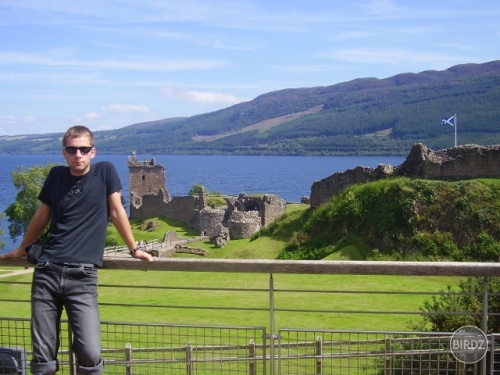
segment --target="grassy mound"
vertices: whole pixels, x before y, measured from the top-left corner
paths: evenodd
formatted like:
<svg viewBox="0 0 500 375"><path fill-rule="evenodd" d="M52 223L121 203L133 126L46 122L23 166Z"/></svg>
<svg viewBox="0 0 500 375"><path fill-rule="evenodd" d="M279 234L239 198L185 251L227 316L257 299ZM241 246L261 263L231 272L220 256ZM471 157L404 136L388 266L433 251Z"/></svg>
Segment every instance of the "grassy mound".
<svg viewBox="0 0 500 375"><path fill-rule="evenodd" d="M285 259L339 259L344 258L413 260L498 261L500 254L500 179L482 179L456 182L407 179L403 178L383 180L351 187L341 192L324 205L312 212L308 213L301 229L294 233L281 257Z"/></svg>

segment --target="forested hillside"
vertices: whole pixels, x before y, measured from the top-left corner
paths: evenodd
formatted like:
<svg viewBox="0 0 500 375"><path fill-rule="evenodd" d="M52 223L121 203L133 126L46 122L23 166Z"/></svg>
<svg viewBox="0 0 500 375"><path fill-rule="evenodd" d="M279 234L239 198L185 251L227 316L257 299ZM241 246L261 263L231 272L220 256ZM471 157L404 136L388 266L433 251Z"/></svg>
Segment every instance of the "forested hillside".
<svg viewBox="0 0 500 375"><path fill-rule="evenodd" d="M459 65L443 71L426 71L414 74L406 73L384 79L362 78L329 86L289 89L264 94L250 101L214 112L185 118L174 118L127 126L118 130L97 132L100 153L130 153L135 149L138 153L157 154L247 154L286 155L372 155L381 154L406 155L415 142L424 143L432 149L442 149L454 146L454 127L441 125L441 119L458 114L458 144L500 145L500 60L487 63ZM0 137L0 153L21 153L54 152L60 149L59 133L40 136Z"/></svg>

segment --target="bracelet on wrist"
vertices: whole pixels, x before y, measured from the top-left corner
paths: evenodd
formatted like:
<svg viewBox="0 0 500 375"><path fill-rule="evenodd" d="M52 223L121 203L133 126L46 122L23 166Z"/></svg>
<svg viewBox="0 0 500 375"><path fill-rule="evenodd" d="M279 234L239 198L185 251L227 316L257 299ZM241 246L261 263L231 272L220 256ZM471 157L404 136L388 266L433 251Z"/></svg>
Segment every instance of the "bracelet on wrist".
<svg viewBox="0 0 500 375"><path fill-rule="evenodd" d="M137 246L136 248L129 250L130 255L132 256L136 255L135 254L139 249Z"/></svg>

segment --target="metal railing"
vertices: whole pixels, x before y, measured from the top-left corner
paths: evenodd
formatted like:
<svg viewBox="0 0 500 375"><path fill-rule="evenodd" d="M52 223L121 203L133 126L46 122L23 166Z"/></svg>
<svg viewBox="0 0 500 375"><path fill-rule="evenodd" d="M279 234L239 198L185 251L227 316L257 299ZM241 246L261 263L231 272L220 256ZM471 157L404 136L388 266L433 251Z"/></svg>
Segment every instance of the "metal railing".
<svg viewBox="0 0 500 375"><path fill-rule="evenodd" d="M378 314L385 320L396 314L418 314L418 311L378 310L353 310L328 307L289 307L280 305L278 296L325 293L334 295L353 294L360 298L374 291L323 289L281 289L275 288L274 282L281 274L382 275L439 276L476 276L484 278L483 302L495 296L489 293L488 282L491 277L500 277L500 264L478 263L303 261L182 259L160 259L150 264L127 258L105 258L104 269L173 271L192 272L269 274L267 288L236 287L232 288L214 288L203 285L186 287L164 286L155 288L183 294L191 290L222 293L264 293L268 296L266 305L252 306L209 306L176 304L173 298L168 305L142 303L138 305L130 303L130 307L162 309L196 309L212 314L250 312L263 317L261 325L208 325L112 322L102 321L102 342L107 374L292 374L454 374L500 374L500 334L488 335L490 346L487 354L482 361L474 364L463 364L453 356L450 347L451 332L413 332L354 329L328 329L283 327L277 316L281 314L314 314L323 315ZM0 347L19 351L20 367L27 373L27 359L31 357L30 348L29 319L5 317L1 306L10 303L28 303L28 299L6 300L0 295ZM75 374L75 360L70 350L71 332L63 321L60 356L62 374ZM483 310L480 314L483 322L482 328L486 333L488 318L500 315L498 311L488 311L488 303L483 303ZM411 292L377 291L381 296L395 294L415 294L438 295L440 291L426 292L415 290ZM145 288L131 285L100 285L100 288ZM26 265L21 261L0 262L0 265ZM0 284L24 284L28 283L3 280ZM101 298L101 306L115 305ZM452 313L467 315L470 311Z"/></svg>

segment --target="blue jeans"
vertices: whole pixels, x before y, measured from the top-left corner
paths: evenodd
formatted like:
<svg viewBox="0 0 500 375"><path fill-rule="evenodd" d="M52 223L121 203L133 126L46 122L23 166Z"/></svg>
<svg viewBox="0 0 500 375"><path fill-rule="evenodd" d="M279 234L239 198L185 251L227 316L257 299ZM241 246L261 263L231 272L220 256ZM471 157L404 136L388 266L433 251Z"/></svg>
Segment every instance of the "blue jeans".
<svg viewBox="0 0 500 375"><path fill-rule="evenodd" d="M63 266L44 262L36 265L32 285L32 335L34 356L31 362L31 370L33 374L40 375L54 374L59 368L58 354L60 333L60 322L63 308L65 308L73 335L72 349L75 354L78 364L78 375L102 375L104 365L101 353L100 320L97 292L98 275L96 268Z"/></svg>

